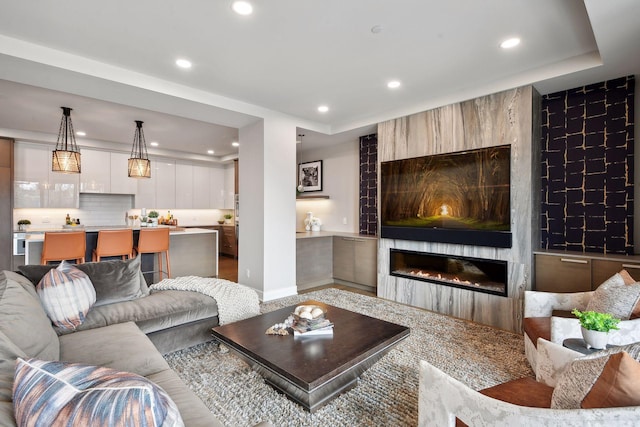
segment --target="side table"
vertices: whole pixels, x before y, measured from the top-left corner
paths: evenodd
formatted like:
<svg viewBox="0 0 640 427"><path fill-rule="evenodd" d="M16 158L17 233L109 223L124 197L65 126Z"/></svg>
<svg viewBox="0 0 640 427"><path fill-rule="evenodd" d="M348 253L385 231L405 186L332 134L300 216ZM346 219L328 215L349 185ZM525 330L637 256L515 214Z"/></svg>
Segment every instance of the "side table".
<svg viewBox="0 0 640 427"><path fill-rule="evenodd" d="M587 355L603 350L601 349L588 348L584 340L580 338L570 338L563 341L563 346L570 349L581 353ZM607 344L606 349L617 347L616 345Z"/></svg>

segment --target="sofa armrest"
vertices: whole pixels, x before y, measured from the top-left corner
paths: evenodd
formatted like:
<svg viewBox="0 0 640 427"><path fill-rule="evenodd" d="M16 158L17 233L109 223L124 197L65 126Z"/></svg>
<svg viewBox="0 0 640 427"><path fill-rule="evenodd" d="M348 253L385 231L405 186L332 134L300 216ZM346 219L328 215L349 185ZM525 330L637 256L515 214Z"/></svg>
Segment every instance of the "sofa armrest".
<svg viewBox="0 0 640 427"><path fill-rule="evenodd" d="M579 310L584 310L592 296L594 292L564 293L558 293L531 291L525 291L524 300L524 317L550 317L553 310L572 310L576 308Z"/></svg>
<svg viewBox="0 0 640 427"><path fill-rule="evenodd" d="M640 414L640 407L562 410L526 407L510 404L484 395L475 391L424 361L420 361L419 406L419 426L440 427L455 427L456 416L470 427L492 426L501 427L510 427L516 425L524 427L556 426L560 424L564 427L582 427L589 425L637 426L637 421Z"/></svg>

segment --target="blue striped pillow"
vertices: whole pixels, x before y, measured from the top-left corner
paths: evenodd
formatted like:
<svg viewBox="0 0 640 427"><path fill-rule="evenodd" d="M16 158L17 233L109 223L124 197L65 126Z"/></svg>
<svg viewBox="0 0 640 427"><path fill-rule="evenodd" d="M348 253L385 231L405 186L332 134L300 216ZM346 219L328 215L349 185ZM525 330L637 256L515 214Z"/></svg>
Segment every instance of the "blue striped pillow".
<svg viewBox="0 0 640 427"><path fill-rule="evenodd" d="M52 362L17 358L13 390L13 401L15 418L18 426L89 426L93 427L136 426L145 427L158 426L185 426L176 405L161 387L143 377L132 373L122 372L108 368L61 362Z"/></svg>
<svg viewBox="0 0 640 427"><path fill-rule="evenodd" d="M53 324L63 329L74 330L84 322L87 313L96 301L96 293L92 283L87 274L63 260L56 268L50 270L39 282L36 289L44 309Z"/></svg>

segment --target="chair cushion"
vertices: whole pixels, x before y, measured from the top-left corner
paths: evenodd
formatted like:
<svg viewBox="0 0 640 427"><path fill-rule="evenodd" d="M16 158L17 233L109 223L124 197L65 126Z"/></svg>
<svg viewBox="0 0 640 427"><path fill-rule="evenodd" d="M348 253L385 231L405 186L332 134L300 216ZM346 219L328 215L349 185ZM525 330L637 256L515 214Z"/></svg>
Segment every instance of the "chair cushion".
<svg viewBox="0 0 640 427"><path fill-rule="evenodd" d="M605 370L612 355L625 352L636 361L640 360L640 342L594 353L590 355L573 360L566 368L559 378L553 393L551 405L551 409L577 409L582 408L586 397L597 382L602 381L606 382L617 377L610 371L622 365L626 370L623 375L638 372L637 370L629 369L629 362L623 362L617 357L613 359L612 365ZM587 402L588 407L607 407L607 398L601 398L603 389L608 387L601 383L594 391ZM632 376L631 381L640 382L640 378ZM625 395L625 391L616 391L615 395ZM626 383L622 383L623 387L626 387ZM609 387L609 391L615 388ZM611 400L618 400L618 397Z"/></svg>
<svg viewBox="0 0 640 427"><path fill-rule="evenodd" d="M56 326L63 329L74 330L84 322L86 315L96 300L96 294L92 282L86 274L67 262L63 261L56 267L43 276L36 289L45 312Z"/></svg>
<svg viewBox="0 0 640 427"><path fill-rule="evenodd" d="M58 360L60 355L59 342L50 320L45 312L35 291L27 291L19 281L24 279L17 274L9 271L1 271L0 276L0 313L2 313L2 320L0 324L0 330L22 351L29 357L45 358L51 360Z"/></svg>
<svg viewBox="0 0 640 427"><path fill-rule="evenodd" d="M97 426L133 425L140 426L184 426L182 420L175 404L164 390L145 378L138 375L102 367L61 362L50 362L33 359L24 360L19 357L16 369L14 383L14 411L18 426L44 425L51 426L70 426L74 425Z"/></svg>
<svg viewBox="0 0 640 427"><path fill-rule="evenodd" d="M623 276L619 273L617 273L603 283L596 289L587 306L585 311L593 311L605 313L609 313L615 317L624 320L628 320L640 302L640 283L635 283L626 285Z"/></svg>
<svg viewBox="0 0 640 427"><path fill-rule="evenodd" d="M538 338L542 338L550 341L551 331L551 317L529 317L523 319L523 328L525 333L536 347Z"/></svg>

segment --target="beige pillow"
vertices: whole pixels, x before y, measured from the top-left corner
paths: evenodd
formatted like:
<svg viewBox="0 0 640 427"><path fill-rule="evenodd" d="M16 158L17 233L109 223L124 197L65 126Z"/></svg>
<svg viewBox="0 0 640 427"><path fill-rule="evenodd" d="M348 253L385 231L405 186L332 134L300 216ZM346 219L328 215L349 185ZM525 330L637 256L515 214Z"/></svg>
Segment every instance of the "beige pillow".
<svg viewBox="0 0 640 427"><path fill-rule="evenodd" d="M626 286L623 276L619 273L616 274L603 283L596 289L587 306L585 311L593 311L605 313L609 313L615 317L624 320L628 320L640 301L640 283L634 283Z"/></svg>

